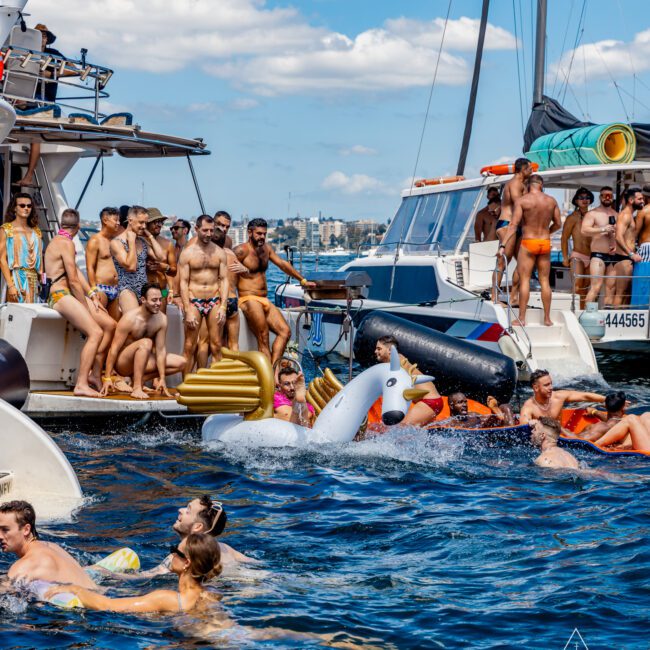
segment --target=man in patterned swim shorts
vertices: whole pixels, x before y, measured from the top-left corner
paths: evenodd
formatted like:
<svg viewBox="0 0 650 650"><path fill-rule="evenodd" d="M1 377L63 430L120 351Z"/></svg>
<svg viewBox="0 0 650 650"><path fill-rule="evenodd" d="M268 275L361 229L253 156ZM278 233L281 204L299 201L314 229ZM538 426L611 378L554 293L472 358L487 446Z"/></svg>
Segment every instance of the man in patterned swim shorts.
<svg viewBox="0 0 650 650"><path fill-rule="evenodd" d="M208 215L201 215L196 222L196 239L184 249L179 260L178 269L180 280L180 291L183 304L185 331L184 355L186 360L185 373L190 372L194 366L195 354L198 343L201 323L205 319L208 325L209 347L214 361L220 360L221 352L223 327L226 318L227 300L229 288L226 256L223 250L212 241L215 228L214 219Z"/></svg>

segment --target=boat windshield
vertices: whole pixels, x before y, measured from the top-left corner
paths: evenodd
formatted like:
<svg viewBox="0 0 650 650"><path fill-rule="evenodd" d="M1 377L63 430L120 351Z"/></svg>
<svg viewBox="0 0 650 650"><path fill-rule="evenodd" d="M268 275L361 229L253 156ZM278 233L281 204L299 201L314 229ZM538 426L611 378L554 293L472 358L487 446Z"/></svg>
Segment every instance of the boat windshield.
<svg viewBox="0 0 650 650"><path fill-rule="evenodd" d="M472 214L478 197L484 188L479 186L474 188L406 197L404 198L377 251L378 254L394 251L399 244L400 250L410 254L429 254L433 252L454 252L459 239L463 234L468 220Z"/></svg>

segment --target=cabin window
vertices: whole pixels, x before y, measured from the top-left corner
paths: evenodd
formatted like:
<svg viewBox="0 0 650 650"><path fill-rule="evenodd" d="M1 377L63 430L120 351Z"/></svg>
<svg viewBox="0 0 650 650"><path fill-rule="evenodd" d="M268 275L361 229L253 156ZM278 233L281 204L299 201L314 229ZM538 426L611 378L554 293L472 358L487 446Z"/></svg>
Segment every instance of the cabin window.
<svg viewBox="0 0 650 650"><path fill-rule="evenodd" d="M369 288L369 299L381 301L390 301L408 304L416 304L428 302L436 302L439 294L437 286L435 272L431 265L419 266L396 265L393 277L393 266L388 264L384 266L367 265L347 267L347 272L356 270L365 272L370 276L372 284ZM391 291L391 281L393 286Z"/></svg>
<svg viewBox="0 0 650 650"><path fill-rule="evenodd" d="M378 253L394 251L398 243L403 251L410 254L428 254L440 252L453 252L471 215L478 196L482 189L478 187L465 190L441 192L404 198L378 249Z"/></svg>

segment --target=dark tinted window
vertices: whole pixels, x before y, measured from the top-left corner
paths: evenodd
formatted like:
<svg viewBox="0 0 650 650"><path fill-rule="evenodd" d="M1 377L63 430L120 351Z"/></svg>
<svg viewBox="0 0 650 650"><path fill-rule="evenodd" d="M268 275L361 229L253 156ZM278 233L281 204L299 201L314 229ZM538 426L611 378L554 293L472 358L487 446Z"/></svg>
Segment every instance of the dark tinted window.
<svg viewBox="0 0 650 650"><path fill-rule="evenodd" d="M390 301L411 304L416 304L424 302L435 302L438 297L438 293L434 270L431 266L396 266L392 292L391 291L391 281L393 269L392 265L386 266L350 266L347 270L357 270L366 272L372 280L372 285L369 290L369 298L375 300Z"/></svg>

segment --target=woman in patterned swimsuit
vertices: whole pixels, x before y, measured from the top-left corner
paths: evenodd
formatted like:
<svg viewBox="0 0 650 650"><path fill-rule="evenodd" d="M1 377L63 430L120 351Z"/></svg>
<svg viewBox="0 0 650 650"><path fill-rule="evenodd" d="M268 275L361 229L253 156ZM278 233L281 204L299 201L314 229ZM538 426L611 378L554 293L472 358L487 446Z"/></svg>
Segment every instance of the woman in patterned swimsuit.
<svg viewBox="0 0 650 650"><path fill-rule="evenodd" d="M7 211L5 222L0 228L0 266L7 288L7 302L33 303L37 301L42 267L42 256L43 250L42 235L38 225L38 217L33 208L32 198L29 194L21 192L15 195Z"/></svg>

